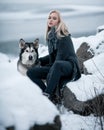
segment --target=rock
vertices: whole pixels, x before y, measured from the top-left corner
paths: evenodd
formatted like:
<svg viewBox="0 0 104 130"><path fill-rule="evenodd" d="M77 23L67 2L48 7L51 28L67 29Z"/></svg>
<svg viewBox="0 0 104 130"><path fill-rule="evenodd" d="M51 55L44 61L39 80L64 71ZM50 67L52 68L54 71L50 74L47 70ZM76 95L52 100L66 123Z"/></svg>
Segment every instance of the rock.
<svg viewBox="0 0 104 130"><path fill-rule="evenodd" d="M76 97L74 93L67 87L65 87L63 91L63 103L64 107L68 109L69 111L73 111L74 113L79 114L85 116L89 116L87 115L93 114L97 116L104 116L104 94L101 94L97 95L91 99L86 101L79 101Z"/></svg>
<svg viewBox="0 0 104 130"><path fill-rule="evenodd" d="M84 109L88 110L86 111L89 112L89 114L94 114L96 116L104 116L104 94L100 94L98 95L97 95L92 99L85 101L86 105L87 103L87 107Z"/></svg>
<svg viewBox="0 0 104 130"><path fill-rule="evenodd" d="M86 105L84 102L77 100L77 99L74 93L67 87L65 87L63 91L63 103L64 107L68 109L70 112L70 110L77 114L84 115L86 115L84 113L84 109Z"/></svg>
<svg viewBox="0 0 104 130"><path fill-rule="evenodd" d="M101 33L99 32L104 31L104 25L100 26L97 28L97 33Z"/></svg>
<svg viewBox="0 0 104 130"><path fill-rule="evenodd" d="M29 130L61 130L61 124L60 117L58 116L56 116L54 120L54 123L52 124L48 124L48 123L44 125L36 125L32 128Z"/></svg>
<svg viewBox="0 0 104 130"><path fill-rule="evenodd" d="M28 130L61 130L61 124L60 117L58 116L56 116L54 120L54 123L52 124L46 123L48 124L40 125L36 124ZM13 126L6 128L6 130L15 130L15 127Z"/></svg>
<svg viewBox="0 0 104 130"><path fill-rule="evenodd" d="M6 130L15 130L15 127L13 126L6 128Z"/></svg>
<svg viewBox="0 0 104 130"><path fill-rule="evenodd" d="M83 63L87 60L93 57L94 55L94 54L93 50L91 50L89 45L87 44L89 43L83 42L78 49L76 53L77 56L79 61L79 65L80 67L81 73L85 74L89 74ZM89 52L89 50L90 50L90 51Z"/></svg>

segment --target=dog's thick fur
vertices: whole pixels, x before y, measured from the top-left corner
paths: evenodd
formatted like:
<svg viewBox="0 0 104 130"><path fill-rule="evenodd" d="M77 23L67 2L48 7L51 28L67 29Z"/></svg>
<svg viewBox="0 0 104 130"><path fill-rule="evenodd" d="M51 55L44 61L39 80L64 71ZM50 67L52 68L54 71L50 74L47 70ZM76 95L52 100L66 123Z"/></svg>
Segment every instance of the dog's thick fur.
<svg viewBox="0 0 104 130"><path fill-rule="evenodd" d="M38 51L39 43L39 39L35 39L34 42L26 42L22 39L20 39L19 44L20 51L18 63L17 61L17 69L21 74L26 75L27 70L32 67L36 65L39 65L38 58Z"/></svg>

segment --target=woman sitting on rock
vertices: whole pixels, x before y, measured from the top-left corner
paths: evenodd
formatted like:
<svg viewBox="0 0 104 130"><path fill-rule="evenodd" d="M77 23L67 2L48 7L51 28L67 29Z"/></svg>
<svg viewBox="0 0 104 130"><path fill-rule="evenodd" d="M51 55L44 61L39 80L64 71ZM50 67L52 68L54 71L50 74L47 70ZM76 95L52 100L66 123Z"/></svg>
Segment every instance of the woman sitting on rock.
<svg viewBox="0 0 104 130"><path fill-rule="evenodd" d="M43 93L50 99L52 100L52 98L57 87L58 85L60 90L62 87L61 82L64 78L65 81L67 78L67 82L71 81L75 81L81 77L81 75L78 63L77 57L74 50L73 43L71 39L71 36L66 26L61 17L59 12L55 10L54 10L50 12L48 17L47 24L46 39L48 47L49 55L39 58L39 60L41 64L41 66L34 67L28 70L27 72L27 76L42 89ZM44 79L46 80L46 84L44 83L42 79Z"/></svg>

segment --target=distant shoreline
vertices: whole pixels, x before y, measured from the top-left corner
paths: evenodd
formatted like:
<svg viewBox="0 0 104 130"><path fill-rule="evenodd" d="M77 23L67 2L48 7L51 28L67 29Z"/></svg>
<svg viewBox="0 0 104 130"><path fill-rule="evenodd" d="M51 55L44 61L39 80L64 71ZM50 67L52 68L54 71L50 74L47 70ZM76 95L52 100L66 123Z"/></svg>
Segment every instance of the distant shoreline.
<svg viewBox="0 0 104 130"><path fill-rule="evenodd" d="M6 53L4 54L10 55L16 57L18 56L19 52L19 47L18 42L19 44L19 39L17 40L12 40L4 41L0 41L0 52L2 53ZM77 38L85 36L86 37L91 35L95 35L95 33L93 30L92 32L88 32L90 33L86 32L76 33L72 34L73 39L74 38ZM45 40L43 36L38 36L38 37L40 40L41 45L43 42L44 46L46 42L45 41ZM31 38L27 38L23 40L29 41L33 41L35 39L32 37Z"/></svg>

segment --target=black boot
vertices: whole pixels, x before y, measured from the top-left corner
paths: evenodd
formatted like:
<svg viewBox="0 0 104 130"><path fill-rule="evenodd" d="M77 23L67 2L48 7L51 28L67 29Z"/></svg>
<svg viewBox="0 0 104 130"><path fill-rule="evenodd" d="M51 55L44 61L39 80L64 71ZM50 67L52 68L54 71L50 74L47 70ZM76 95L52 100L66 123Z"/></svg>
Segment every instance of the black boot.
<svg viewBox="0 0 104 130"><path fill-rule="evenodd" d="M43 95L49 98L50 98L50 94L49 94L45 92L43 92Z"/></svg>

